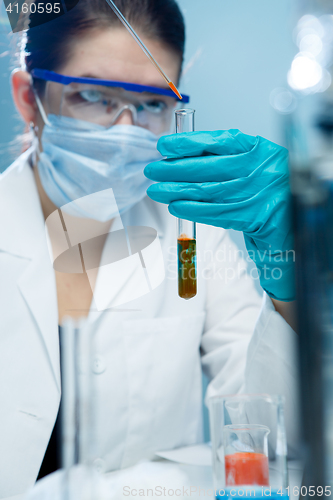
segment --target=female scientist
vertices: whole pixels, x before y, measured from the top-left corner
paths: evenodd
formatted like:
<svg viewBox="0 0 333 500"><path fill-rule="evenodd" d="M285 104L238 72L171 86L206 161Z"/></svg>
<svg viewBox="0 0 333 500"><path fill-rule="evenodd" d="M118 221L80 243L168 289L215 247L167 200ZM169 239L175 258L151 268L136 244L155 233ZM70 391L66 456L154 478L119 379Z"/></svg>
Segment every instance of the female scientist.
<svg viewBox="0 0 333 500"><path fill-rule="evenodd" d="M158 137L168 135L177 99L167 90L159 74L114 15L104 0L82 0L65 15L44 14L44 25L39 14L32 14L20 48L21 68L12 74L12 89L16 108L35 134L31 145L0 178L0 245L1 295L0 360L2 379L0 389L1 497L20 494L50 470L51 440L61 399L58 327L66 316L85 316L96 337L97 356L94 364L98 450L108 470L124 468L144 459L153 459L156 451L194 444L202 440L202 406L201 367L210 379L207 395L246 392L280 393L286 395L286 417L289 440L296 435L295 381L297 372L294 357L296 334L287 322L287 302L293 299L292 266L285 257L291 246L288 215L287 151L261 138L253 138L236 131L193 134L181 141L175 136L161 138L157 152ZM114 224L115 212L110 199L103 199L104 191L112 188L124 227L138 226L156 229L165 265L165 279L148 293L142 293L121 308L112 307L130 283L131 298L138 283L131 281L131 273L109 277L114 299L99 311L95 303L100 282L91 285L85 272L64 272L54 269L49 253L50 238L44 221L62 207L62 222L75 221L90 220L89 224ZM181 72L185 39L183 19L175 0L116 0L117 5L142 38L170 78L177 83ZM183 300L177 296L175 221L165 206L153 200L170 204L171 214L205 223L198 228L198 295L190 301ZM243 231L250 256L256 261L264 292L263 305L246 270L246 265L224 228L232 228ZM101 238L100 257L109 241ZM88 196L89 204L70 203Z"/></svg>

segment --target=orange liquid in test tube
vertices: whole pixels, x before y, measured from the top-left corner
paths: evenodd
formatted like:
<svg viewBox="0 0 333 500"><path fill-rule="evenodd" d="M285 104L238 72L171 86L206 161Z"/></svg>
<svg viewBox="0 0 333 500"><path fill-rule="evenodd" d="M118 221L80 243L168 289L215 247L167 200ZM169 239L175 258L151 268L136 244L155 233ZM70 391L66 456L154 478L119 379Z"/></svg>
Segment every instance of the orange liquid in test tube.
<svg viewBox="0 0 333 500"><path fill-rule="evenodd" d="M192 238L188 238L186 235L182 234L178 238L177 242L178 250L178 293L181 298L186 299L191 299L197 294L197 283L196 260L196 240Z"/></svg>

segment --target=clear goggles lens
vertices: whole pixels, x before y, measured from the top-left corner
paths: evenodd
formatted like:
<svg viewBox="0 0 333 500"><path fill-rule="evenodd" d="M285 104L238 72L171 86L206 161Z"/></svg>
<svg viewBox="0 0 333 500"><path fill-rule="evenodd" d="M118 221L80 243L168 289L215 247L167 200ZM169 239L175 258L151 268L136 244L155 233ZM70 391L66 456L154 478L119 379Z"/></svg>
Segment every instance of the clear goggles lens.
<svg viewBox="0 0 333 500"><path fill-rule="evenodd" d="M42 100L46 115L52 114L58 117L68 117L85 122L88 130L90 124L108 128L117 123L123 113L130 113L132 117L132 123L147 129L157 135L164 133L170 130L172 122L173 113L178 104L176 100L171 97L146 92L140 93L128 91L120 88L89 84L73 83L66 85L49 81L46 84L45 94Z"/></svg>

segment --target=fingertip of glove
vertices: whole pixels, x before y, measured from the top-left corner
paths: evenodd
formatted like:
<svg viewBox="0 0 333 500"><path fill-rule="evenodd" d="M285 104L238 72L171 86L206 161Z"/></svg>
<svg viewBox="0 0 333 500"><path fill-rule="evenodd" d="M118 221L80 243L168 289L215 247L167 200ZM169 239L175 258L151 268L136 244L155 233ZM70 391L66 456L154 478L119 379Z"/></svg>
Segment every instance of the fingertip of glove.
<svg viewBox="0 0 333 500"><path fill-rule="evenodd" d="M177 213L175 205L175 203L171 203L168 207L169 213L174 216L176 217L178 216Z"/></svg>
<svg viewBox="0 0 333 500"><path fill-rule="evenodd" d="M156 198L158 197L159 190L157 186L159 185L157 184L152 184L152 185L148 187L147 191L147 195L154 201L160 201Z"/></svg>
<svg viewBox="0 0 333 500"><path fill-rule="evenodd" d="M157 145L157 149L162 156L166 156L167 158L170 153L170 145L174 139L178 135L176 134L172 134L170 135L162 136L158 141Z"/></svg>
<svg viewBox="0 0 333 500"><path fill-rule="evenodd" d="M150 179L151 169L150 164L148 164L144 169L144 171L143 172L146 177Z"/></svg>
<svg viewBox="0 0 333 500"><path fill-rule="evenodd" d="M153 193L154 195L154 190L151 188L155 185L150 185L152 186L149 186L146 192L149 197L152 198Z"/></svg>
<svg viewBox="0 0 333 500"><path fill-rule="evenodd" d="M153 162L149 164L144 168L143 172L146 177L151 180L157 180L156 177L156 171L159 165L159 162Z"/></svg>

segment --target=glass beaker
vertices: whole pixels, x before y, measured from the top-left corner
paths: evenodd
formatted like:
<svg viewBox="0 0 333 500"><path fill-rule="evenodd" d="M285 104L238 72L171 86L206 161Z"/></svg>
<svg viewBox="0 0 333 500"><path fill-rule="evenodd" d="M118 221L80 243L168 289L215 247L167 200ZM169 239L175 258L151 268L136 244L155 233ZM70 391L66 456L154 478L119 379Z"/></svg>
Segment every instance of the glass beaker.
<svg viewBox="0 0 333 500"><path fill-rule="evenodd" d="M236 498L243 496L267 497L279 499L288 497L287 447L284 420L283 400L282 396L275 396L256 394L244 394L231 396L216 396L209 399L210 429L212 444L214 485L217 498L229 496ZM236 493L229 493L236 485Z"/></svg>
<svg viewBox="0 0 333 500"><path fill-rule="evenodd" d="M224 455L225 469L225 478L226 486L241 485L250 485L269 486L269 480L268 442L267 437L270 432L269 428L265 426L257 424L239 424L235 425L226 425L223 429L223 447Z"/></svg>

